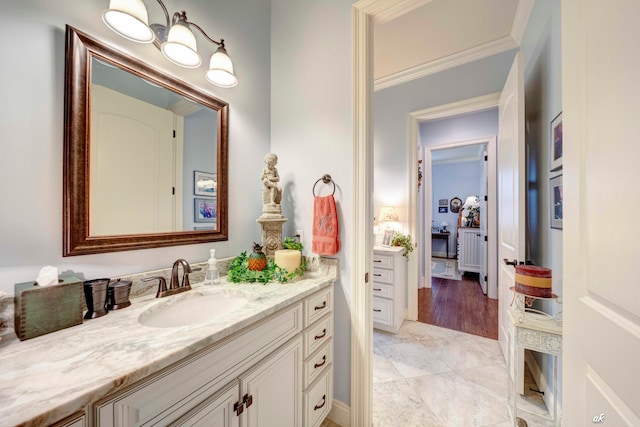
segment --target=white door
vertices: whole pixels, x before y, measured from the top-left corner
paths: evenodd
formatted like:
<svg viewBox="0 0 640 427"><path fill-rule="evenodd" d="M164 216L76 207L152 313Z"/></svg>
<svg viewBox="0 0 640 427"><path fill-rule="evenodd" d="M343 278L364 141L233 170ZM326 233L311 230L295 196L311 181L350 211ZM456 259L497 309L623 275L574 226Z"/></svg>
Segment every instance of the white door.
<svg viewBox="0 0 640 427"><path fill-rule="evenodd" d="M98 85L92 85L91 138L90 169L90 236L166 232L175 230L174 217L174 157L173 130L174 118L171 112Z"/></svg>
<svg viewBox="0 0 640 427"><path fill-rule="evenodd" d="M515 261L523 261L525 254L525 170L524 117L524 89L522 59L521 54L516 54L499 101L498 169L498 250L499 322L499 342L506 358L509 327L508 309L513 297L513 292L509 289L514 286L515 269L513 265L508 265L504 260ZM519 368L515 380L516 387L522 393L524 385L523 369ZM514 366L522 367L524 363L524 352L521 348L514 357Z"/></svg>
<svg viewBox="0 0 640 427"><path fill-rule="evenodd" d="M640 38L640 2L636 0L612 0L605 2L586 0L562 0L562 11L563 183L564 190L563 251L563 297L564 301L563 344L563 425L572 426L587 425L640 426L640 394L637 389L640 378L640 288L638 284L638 269L640 230L635 220L640 209L638 193L640 148L638 138L640 134L639 84L640 54L637 43Z"/></svg>

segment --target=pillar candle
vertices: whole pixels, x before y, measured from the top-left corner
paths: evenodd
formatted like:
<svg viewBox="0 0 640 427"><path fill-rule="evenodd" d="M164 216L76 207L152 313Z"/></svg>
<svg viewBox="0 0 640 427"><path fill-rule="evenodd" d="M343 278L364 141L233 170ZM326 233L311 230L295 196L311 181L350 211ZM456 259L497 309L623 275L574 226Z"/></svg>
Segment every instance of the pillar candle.
<svg viewBox="0 0 640 427"><path fill-rule="evenodd" d="M289 273L293 273L300 265L301 259L301 251L293 249L276 250L275 252L274 259L276 265L287 270Z"/></svg>

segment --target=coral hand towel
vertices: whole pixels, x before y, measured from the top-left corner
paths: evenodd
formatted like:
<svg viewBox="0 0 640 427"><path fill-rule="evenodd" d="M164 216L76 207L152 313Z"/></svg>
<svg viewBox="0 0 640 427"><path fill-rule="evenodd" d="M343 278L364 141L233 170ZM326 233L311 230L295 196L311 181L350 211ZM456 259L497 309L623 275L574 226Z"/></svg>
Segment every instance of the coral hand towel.
<svg viewBox="0 0 640 427"><path fill-rule="evenodd" d="M314 211L313 230L312 251L320 255L335 255L340 249L340 245L338 235L338 220L335 200L333 195L319 197L314 197Z"/></svg>

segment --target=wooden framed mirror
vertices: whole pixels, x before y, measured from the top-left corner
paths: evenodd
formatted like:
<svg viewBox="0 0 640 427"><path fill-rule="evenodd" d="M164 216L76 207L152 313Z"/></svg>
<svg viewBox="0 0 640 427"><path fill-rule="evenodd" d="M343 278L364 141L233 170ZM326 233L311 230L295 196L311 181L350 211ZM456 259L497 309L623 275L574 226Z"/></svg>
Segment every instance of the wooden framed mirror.
<svg viewBox="0 0 640 427"><path fill-rule="evenodd" d="M66 35L65 110L63 185L63 256L69 256L202 243L228 240L227 185L228 155L228 104L177 79L159 72L143 62L108 47L67 25Z"/></svg>

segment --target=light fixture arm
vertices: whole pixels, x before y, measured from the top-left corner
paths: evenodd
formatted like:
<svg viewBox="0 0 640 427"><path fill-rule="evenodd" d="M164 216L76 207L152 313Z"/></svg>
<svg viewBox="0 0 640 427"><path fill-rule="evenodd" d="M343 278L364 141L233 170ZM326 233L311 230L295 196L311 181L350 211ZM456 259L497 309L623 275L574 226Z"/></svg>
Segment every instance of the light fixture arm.
<svg viewBox="0 0 640 427"><path fill-rule="evenodd" d="M161 0L157 0L163 11L166 19L166 23L165 28L167 28L168 29L171 23L170 17L167 9L163 2Z"/></svg>
<svg viewBox="0 0 640 427"><path fill-rule="evenodd" d="M185 11L182 11L183 16L185 21L190 26L194 27L199 30L204 37L212 43L223 48L224 48L224 39L221 39L219 42L215 40L208 36L202 28L198 25L192 22L187 20L186 14Z"/></svg>

